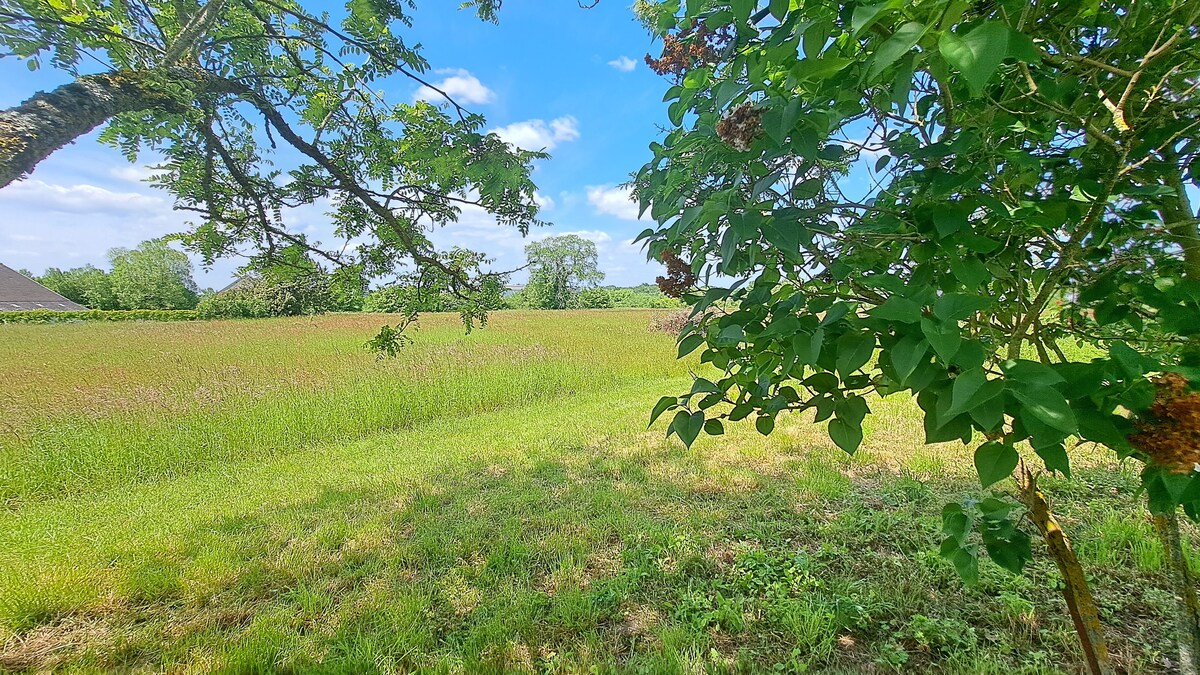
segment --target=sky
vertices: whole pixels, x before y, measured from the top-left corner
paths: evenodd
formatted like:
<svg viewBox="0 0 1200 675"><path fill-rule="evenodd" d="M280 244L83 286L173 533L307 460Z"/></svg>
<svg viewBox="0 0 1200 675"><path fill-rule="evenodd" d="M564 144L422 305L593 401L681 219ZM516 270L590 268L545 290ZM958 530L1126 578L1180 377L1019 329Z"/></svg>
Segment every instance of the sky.
<svg viewBox="0 0 1200 675"><path fill-rule="evenodd" d="M572 232L596 242L606 284L629 285L652 282L662 269L630 241L650 224L637 220L637 207L619 186L650 157L648 146L668 123L662 96L670 84L645 67L643 55L660 49L633 17L627 0L602 0L594 9L581 9L574 0L505 0L498 25L481 22L456 0L420 0L412 29L398 29L409 43L419 42L432 70L425 76L470 110L486 116L489 128L507 141L529 149L546 149L553 157L536 163L533 177L548 226L531 232L532 239ZM0 263L41 274L47 267L107 266L107 249L136 246L141 241L184 230L194 215L172 210L172 196L143 182L148 171L97 140L98 130L44 160L28 178L0 190ZM432 235L442 249L457 244L495 257L494 270L514 269L523 265L525 240L516 229L498 225L481 211L467 211L458 222ZM39 92L71 81L69 75L46 67L34 73L16 59L0 59L0 109L8 108ZM318 207L284 214L290 227L320 241L336 243L328 219ZM222 260L205 270L197 258L195 277L201 287L221 288L234 278L241 259ZM379 86L391 101L407 101L434 96L406 78L392 78ZM322 6L305 2L315 12Z"/></svg>

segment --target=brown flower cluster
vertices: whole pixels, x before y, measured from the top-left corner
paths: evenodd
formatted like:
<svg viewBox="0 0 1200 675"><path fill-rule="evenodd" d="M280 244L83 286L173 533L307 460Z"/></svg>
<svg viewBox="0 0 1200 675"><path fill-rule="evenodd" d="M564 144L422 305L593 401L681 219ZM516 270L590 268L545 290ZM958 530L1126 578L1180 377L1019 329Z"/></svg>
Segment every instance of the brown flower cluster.
<svg viewBox="0 0 1200 675"><path fill-rule="evenodd" d="M1194 471L1200 463L1200 393L1190 391L1187 379L1177 374L1162 375L1156 382L1156 395L1153 405L1134 422L1139 432L1128 439L1132 445L1149 456L1153 463L1177 473L1188 473Z"/></svg>
<svg viewBox="0 0 1200 675"><path fill-rule="evenodd" d="M663 38L663 50L661 58L655 59L648 54L644 57L646 64L659 75L671 74L680 77L688 70L699 64L711 64L718 60L721 53L731 40L731 35L726 26L714 32L702 23L698 27L682 31L676 35L668 35Z"/></svg>
<svg viewBox="0 0 1200 675"><path fill-rule="evenodd" d="M754 107L751 103L744 103L716 124L716 131L720 139L725 143L736 150L744 152L749 150L753 142L762 133L762 126L761 122L762 110Z"/></svg>
<svg viewBox="0 0 1200 675"><path fill-rule="evenodd" d="M660 276L656 278L656 282L661 292L666 295L673 298L679 298L694 286L696 277L692 270L691 265L684 261L672 251L664 250L660 256L661 262L666 266L667 272L666 276Z"/></svg>

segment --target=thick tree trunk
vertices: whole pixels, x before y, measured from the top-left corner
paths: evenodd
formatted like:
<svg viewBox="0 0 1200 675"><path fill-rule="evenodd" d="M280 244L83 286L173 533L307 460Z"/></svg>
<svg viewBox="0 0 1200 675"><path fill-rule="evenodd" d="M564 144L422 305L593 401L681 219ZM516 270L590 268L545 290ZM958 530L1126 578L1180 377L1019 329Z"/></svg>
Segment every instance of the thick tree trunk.
<svg viewBox="0 0 1200 675"><path fill-rule="evenodd" d="M241 87L202 71L183 68L153 70L121 71L81 77L52 91L39 93L18 106L0 112L0 189L30 173L46 157L120 113L149 110L178 111L191 104L167 93L163 83L170 82L177 87L181 84L194 95L206 93L234 93Z"/></svg>

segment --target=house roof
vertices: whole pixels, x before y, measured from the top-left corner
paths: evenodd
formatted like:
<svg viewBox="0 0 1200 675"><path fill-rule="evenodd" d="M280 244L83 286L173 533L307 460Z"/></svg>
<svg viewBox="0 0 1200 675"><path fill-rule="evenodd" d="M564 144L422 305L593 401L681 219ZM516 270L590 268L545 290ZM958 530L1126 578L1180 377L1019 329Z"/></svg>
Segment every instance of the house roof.
<svg viewBox="0 0 1200 675"><path fill-rule="evenodd" d="M54 310L61 311L80 311L88 309L72 301L0 263L0 311Z"/></svg>
<svg viewBox="0 0 1200 675"><path fill-rule="evenodd" d="M258 280L258 278L248 274L239 276L232 282L225 287L216 292L218 293L222 293L243 288L251 288Z"/></svg>

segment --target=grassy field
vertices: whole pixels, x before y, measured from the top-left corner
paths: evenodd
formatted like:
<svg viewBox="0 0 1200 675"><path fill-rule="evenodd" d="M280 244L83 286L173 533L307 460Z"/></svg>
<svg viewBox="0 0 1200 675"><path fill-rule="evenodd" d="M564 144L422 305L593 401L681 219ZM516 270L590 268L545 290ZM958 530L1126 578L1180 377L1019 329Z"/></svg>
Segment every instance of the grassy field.
<svg viewBox="0 0 1200 675"><path fill-rule="evenodd" d="M1080 662L1053 565L1042 554L1022 578L985 562L978 587L965 589L938 552L941 504L979 493L968 449L923 446L915 406L900 397L874 402L864 447L853 459L833 449L822 429L796 416L767 440L743 426L687 450L644 423L657 397L687 387L689 363L675 362L672 337L648 331L650 311L499 312L489 328L465 336L455 316L425 316L416 343L397 360L376 362L361 347L382 317L348 316L238 322L0 326L0 670L257 672L892 672L1033 673L1078 671ZM1161 554L1136 492L1136 468L1096 456L1082 463L1073 480L1044 480L1092 578L1118 665L1130 672L1170 672L1174 654Z"/></svg>

